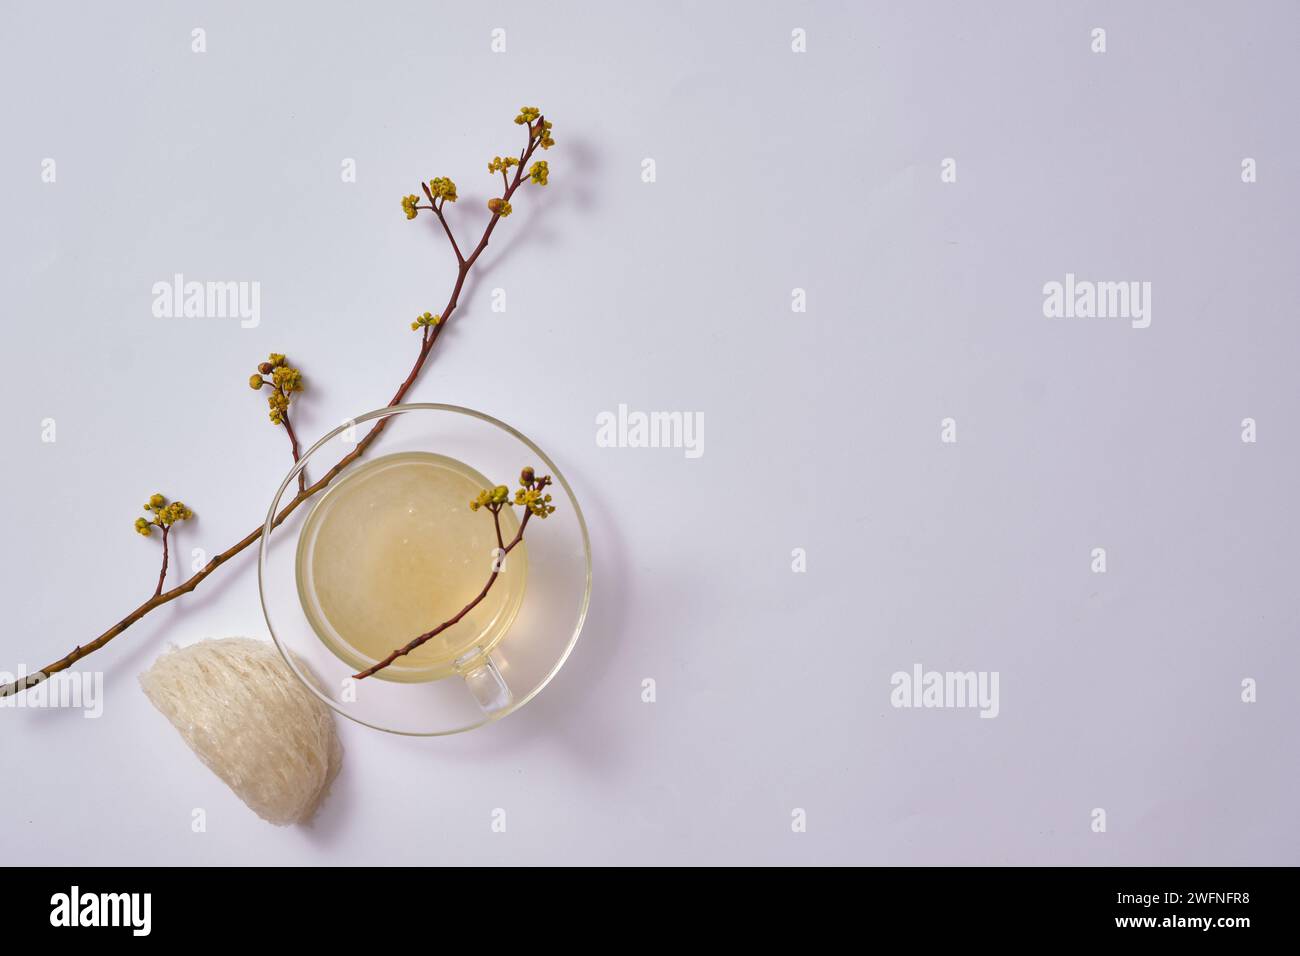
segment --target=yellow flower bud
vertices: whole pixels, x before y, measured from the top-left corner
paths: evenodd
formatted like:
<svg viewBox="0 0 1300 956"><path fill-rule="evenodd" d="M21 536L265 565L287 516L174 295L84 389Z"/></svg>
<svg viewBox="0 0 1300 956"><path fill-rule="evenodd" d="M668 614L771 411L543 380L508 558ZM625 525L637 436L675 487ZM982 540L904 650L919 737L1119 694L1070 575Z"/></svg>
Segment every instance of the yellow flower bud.
<svg viewBox="0 0 1300 956"><path fill-rule="evenodd" d="M435 198L441 198L445 201L455 202L457 199L457 188L455 183L450 178L444 177L439 177L431 180L428 185L428 189L431 195Z"/></svg>

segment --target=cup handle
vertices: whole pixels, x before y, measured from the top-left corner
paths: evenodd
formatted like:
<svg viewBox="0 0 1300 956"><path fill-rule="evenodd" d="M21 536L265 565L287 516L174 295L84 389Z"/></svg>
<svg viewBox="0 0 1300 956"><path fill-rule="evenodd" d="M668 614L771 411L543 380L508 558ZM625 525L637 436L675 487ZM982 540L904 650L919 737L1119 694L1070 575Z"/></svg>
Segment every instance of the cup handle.
<svg viewBox="0 0 1300 956"><path fill-rule="evenodd" d="M484 712L490 715L498 713L508 708L515 701L511 690L498 669L489 656L483 654L480 648L476 648L455 662L470 692Z"/></svg>

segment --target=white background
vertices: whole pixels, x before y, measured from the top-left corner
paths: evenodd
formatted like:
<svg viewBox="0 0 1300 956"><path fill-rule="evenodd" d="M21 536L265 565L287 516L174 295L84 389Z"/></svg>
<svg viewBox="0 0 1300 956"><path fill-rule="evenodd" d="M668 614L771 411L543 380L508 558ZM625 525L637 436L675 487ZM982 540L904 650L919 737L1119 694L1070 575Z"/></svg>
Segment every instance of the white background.
<svg viewBox="0 0 1300 956"><path fill-rule="evenodd" d="M523 194L496 237L412 398L480 407L537 439L570 478L590 520L597 573L591 617L571 661L541 697L501 724L452 739L402 740L341 722L345 768L314 826L279 830L262 822L194 758L135 683L166 643L264 631L250 552L83 663L106 673L104 715L0 709L0 837L6 860L51 863L1300 863L1296 813L1296 405L1297 13L1293 4L425 4L26 4L9 8L0 42L3 337L4 669L37 668L98 634L152 591L158 545L131 532L140 502L155 490L186 500L200 515L178 543L216 553L257 525L288 463L285 439L244 382L267 351L289 352L311 382L296 420L306 440L389 398L415 356L411 317L445 303L454 266L433 220L405 221L398 200L433 175L461 184L453 221L466 237L484 224L488 158L519 147L518 106L536 103L556 122L550 186ZM192 279L261 282L262 324L153 318L151 286L179 272ZM1152 324L1042 317L1042 285L1065 276L1152 282ZM889 675L912 668L999 671L1001 714L891 708ZM596 447L595 416L618 407L703 412L705 453ZM1108 549L1108 574L1090 573L1092 548ZM943 417L957 419L958 443L939 442ZM506 28L508 53L489 52L492 28ZM1257 159L1259 182L1241 183L1242 157ZM489 311L493 287L507 289L507 313ZM791 549L807 549L808 572L791 573ZM791 313L792 288L807 289L808 312ZM1258 680L1258 703L1240 701L1242 679ZM1256 445L1239 440L1246 416L1259 422ZM939 181L944 157L957 159L958 182ZM790 52L793 28L807 30L807 54ZM207 810L207 833L190 832L193 808ZM508 811L507 833L490 831L493 808ZM1107 28L1107 53L1089 50L1096 26ZM191 52L192 28L206 29L207 53ZM792 809L807 810L807 833L791 832ZM41 443L41 420L53 417L58 442ZM641 702L642 679L657 681L657 703ZM640 181L643 158L657 161L657 182ZM42 159L57 161L57 182L41 182ZM1107 810L1107 833L1090 830L1095 807Z"/></svg>

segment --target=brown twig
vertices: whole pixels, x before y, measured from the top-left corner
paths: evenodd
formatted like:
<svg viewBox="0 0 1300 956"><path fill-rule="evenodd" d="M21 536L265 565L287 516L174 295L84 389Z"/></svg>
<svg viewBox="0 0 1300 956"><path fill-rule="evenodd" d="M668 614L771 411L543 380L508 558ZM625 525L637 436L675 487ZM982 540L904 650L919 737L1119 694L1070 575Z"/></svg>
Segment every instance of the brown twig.
<svg viewBox="0 0 1300 956"><path fill-rule="evenodd" d="M282 422L291 443L292 456L296 465L300 460L300 447L298 439L291 423L287 409L281 414ZM298 486L300 493L306 489L307 484L306 467L298 472Z"/></svg>
<svg viewBox="0 0 1300 956"><path fill-rule="evenodd" d="M532 512L526 510L515 537L507 544L501 546L502 538L499 515L500 507L490 507L493 514L500 554L495 556L492 570L485 584L476 597L472 600L453 617L415 638L402 647L396 649L381 661L353 675L354 679L360 680L372 675L390 665L400 657L407 655L429 640L456 624L485 599L502 570L505 556L520 543Z"/></svg>
<svg viewBox="0 0 1300 956"><path fill-rule="evenodd" d="M433 212L441 224L459 263L464 263L464 257L444 216L442 208L446 201L444 198L441 205L435 200L427 185L422 183L422 188L430 202L429 207L417 206L416 209L427 209Z"/></svg>
<svg viewBox="0 0 1300 956"><path fill-rule="evenodd" d="M155 598L161 594L165 579L168 566L168 538L170 526L164 525L162 528L162 561L156 589L154 593Z"/></svg>
<svg viewBox="0 0 1300 956"><path fill-rule="evenodd" d="M181 584L169 590L158 592L86 645L79 645L63 657L39 671L28 674L0 688L0 699L33 687L104 646L155 609L192 591L217 569L255 543L263 532L259 525L229 548L215 556L201 569ZM426 330L414 365L389 402L389 407L400 404L418 377L439 335L456 308L470 270L486 248L501 215L493 213L478 243L467 259L458 255L457 277L447 304L441 314L441 323ZM378 420L356 446L314 483L302 488L276 515L271 523L273 528L284 522L302 503L325 487L345 468L363 454L392 420L390 416ZM529 142L522 155L525 161L540 146L542 122L539 118L536 126L529 126ZM508 200L521 185L522 161L513 181L505 191L504 199Z"/></svg>

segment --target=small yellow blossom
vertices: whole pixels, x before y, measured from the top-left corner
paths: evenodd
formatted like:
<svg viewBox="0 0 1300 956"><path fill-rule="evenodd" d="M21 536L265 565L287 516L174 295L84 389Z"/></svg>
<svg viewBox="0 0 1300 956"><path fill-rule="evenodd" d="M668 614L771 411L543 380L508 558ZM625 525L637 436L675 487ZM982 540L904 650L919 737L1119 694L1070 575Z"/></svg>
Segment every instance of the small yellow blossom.
<svg viewBox="0 0 1300 956"><path fill-rule="evenodd" d="M272 385L284 392L294 392L304 390L301 372L297 369L285 366L279 366L274 369L272 375Z"/></svg>
<svg viewBox="0 0 1300 956"><path fill-rule="evenodd" d="M450 178L444 177L439 177L431 180L428 185L428 189L431 195L435 198L441 198L445 201L455 202L457 199L457 189L456 185Z"/></svg>
<svg viewBox="0 0 1300 956"><path fill-rule="evenodd" d="M180 501L169 503L162 494L154 494L143 507L145 511L151 512L154 516L151 520L141 517L135 520L134 529L143 536L151 536L153 528L168 528L175 523L193 517L193 511Z"/></svg>
<svg viewBox="0 0 1300 956"><path fill-rule="evenodd" d="M288 397L279 392L273 392L268 398L269 411L268 414L271 422L278 425L283 424L285 411L286 413L290 402Z"/></svg>
<svg viewBox="0 0 1300 956"><path fill-rule="evenodd" d="M540 134L539 145L544 149L548 150L554 145L554 141L551 135L552 122L543 120Z"/></svg>
<svg viewBox="0 0 1300 956"><path fill-rule="evenodd" d="M543 185L547 185L548 181L549 171L548 163L545 161L537 161L532 164L529 170L530 181L536 184Z"/></svg>
<svg viewBox="0 0 1300 956"><path fill-rule="evenodd" d="M268 360L258 365L258 374L250 376L248 383L250 387L256 390L268 385L271 390L268 400L269 417L273 424L283 424L285 412L288 410L290 393L304 391L305 384L300 370L289 365L285 354L271 353ZM261 376L270 375L269 381Z"/></svg>
<svg viewBox="0 0 1300 956"><path fill-rule="evenodd" d="M157 520L160 525L167 527L178 521L189 519L193 516L193 512L181 502L173 502L162 509L158 514Z"/></svg>
<svg viewBox="0 0 1300 956"><path fill-rule="evenodd" d="M513 504L524 508L532 514L540 518L545 518L556 510L550 494L545 493L545 489L553 483L550 476L537 477L532 467L525 467L520 474L520 487L515 491L512 499L508 488L502 484L482 491L469 504L471 511L477 511L484 508L495 513L508 504Z"/></svg>
<svg viewBox="0 0 1300 956"><path fill-rule="evenodd" d="M488 165L488 169L489 173L504 172L515 166L519 165L519 159L512 157L504 157L496 156Z"/></svg>
<svg viewBox="0 0 1300 956"><path fill-rule="evenodd" d="M498 510L509 501L509 489L503 485L498 485L491 489L486 489L480 492L469 504L471 510L476 511L483 507L492 510Z"/></svg>
<svg viewBox="0 0 1300 956"><path fill-rule="evenodd" d="M520 487L514 493L513 504L524 508L533 515L543 519L555 511L555 506L551 504L552 496L543 491L553 482L550 476L536 477L533 467L526 467L520 472Z"/></svg>
<svg viewBox="0 0 1300 956"><path fill-rule="evenodd" d="M418 196L412 194L403 197L401 204L407 219L411 220L417 217L417 211L416 207L419 200Z"/></svg>
<svg viewBox="0 0 1300 956"><path fill-rule="evenodd" d="M512 206L508 201L498 198L494 198L489 200L487 204L490 211L495 214L499 214L502 218L509 216L512 211Z"/></svg>
<svg viewBox="0 0 1300 956"><path fill-rule="evenodd" d="M551 504L552 497L549 493L544 495L538 488L520 488L515 493L514 504L525 508L536 516L543 519L555 511L555 507Z"/></svg>
<svg viewBox="0 0 1300 956"><path fill-rule="evenodd" d="M417 316L416 320L411 323L411 330L417 330L423 327L430 327L438 325L441 320L440 315L435 315L427 311Z"/></svg>
<svg viewBox="0 0 1300 956"><path fill-rule="evenodd" d="M519 125L530 124L537 120L541 114L539 108L526 106L520 109L520 112L514 120L515 124Z"/></svg>

